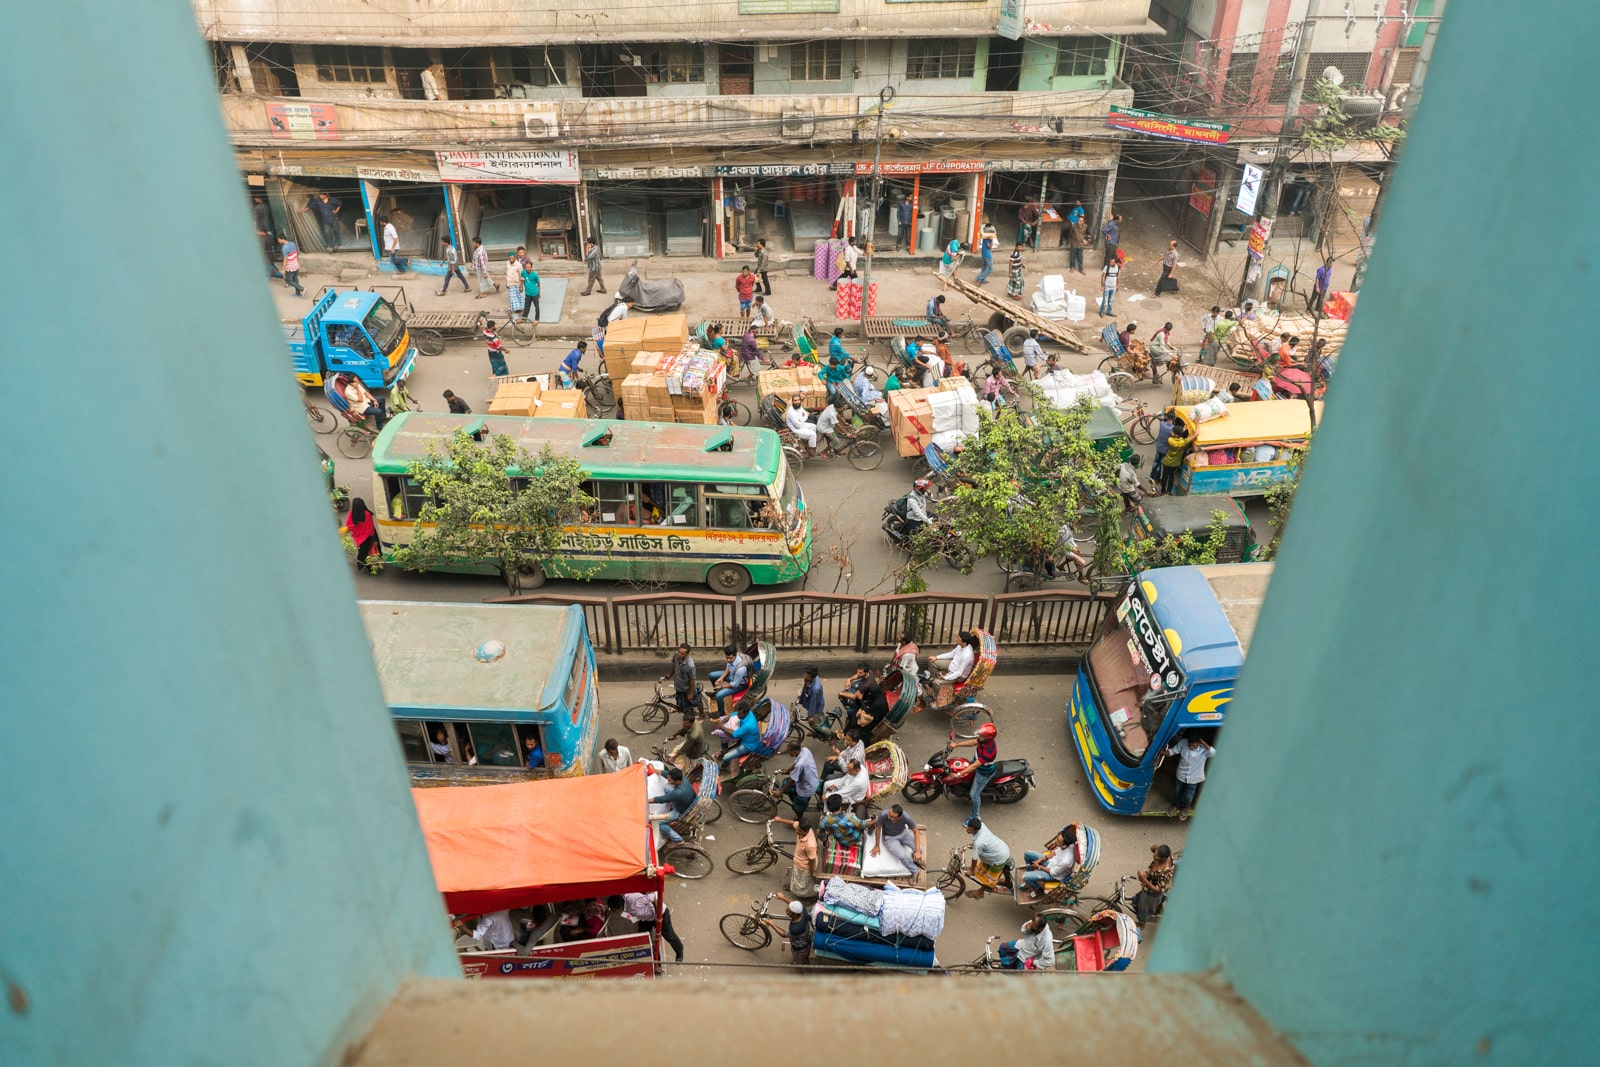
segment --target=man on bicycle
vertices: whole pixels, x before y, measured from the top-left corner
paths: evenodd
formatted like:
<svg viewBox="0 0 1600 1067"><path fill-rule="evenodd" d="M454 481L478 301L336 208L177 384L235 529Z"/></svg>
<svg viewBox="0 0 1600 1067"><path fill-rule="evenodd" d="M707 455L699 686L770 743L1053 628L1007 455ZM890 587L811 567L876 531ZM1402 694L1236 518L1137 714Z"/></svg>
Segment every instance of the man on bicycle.
<svg viewBox="0 0 1600 1067"><path fill-rule="evenodd" d="M558 372L560 376L563 388L571 389L579 372L580 363L587 349L587 341L580 340L562 361Z"/></svg>
<svg viewBox="0 0 1600 1067"><path fill-rule="evenodd" d="M655 812L650 815L650 820L659 823L662 835L672 842L683 842L682 836L671 826L671 822L681 820L687 813L697 798L694 788L687 780L682 770L674 766L669 766L665 773L669 788L652 803L666 805L668 810L664 812Z"/></svg>
<svg viewBox="0 0 1600 1067"><path fill-rule="evenodd" d="M696 664L690 654L690 647L685 643L680 643L672 659L672 676L676 707L686 715L692 711L694 703L692 698L696 688Z"/></svg>
<svg viewBox="0 0 1600 1067"><path fill-rule="evenodd" d="M820 783L814 756L799 740L790 740L785 751L795 761L786 773L787 777L782 786L782 791L798 817L805 813Z"/></svg>

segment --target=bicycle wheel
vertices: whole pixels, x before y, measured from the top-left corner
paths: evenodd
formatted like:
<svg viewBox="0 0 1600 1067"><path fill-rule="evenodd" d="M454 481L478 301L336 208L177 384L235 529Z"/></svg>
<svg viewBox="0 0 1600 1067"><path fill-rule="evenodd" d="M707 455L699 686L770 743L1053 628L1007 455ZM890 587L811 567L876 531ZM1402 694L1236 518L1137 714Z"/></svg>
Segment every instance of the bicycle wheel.
<svg viewBox="0 0 1600 1067"><path fill-rule="evenodd" d="M446 344L444 336L440 331L429 329L414 330L412 336L419 353L426 356L437 356L443 352Z"/></svg>
<svg viewBox="0 0 1600 1067"><path fill-rule="evenodd" d="M857 440L876 443L880 442L884 431L880 426L869 423L863 423L852 428L853 435Z"/></svg>
<svg viewBox="0 0 1600 1067"><path fill-rule="evenodd" d="M859 470L865 471L877 468L882 462L882 449L876 442L864 440L859 440L847 451L847 457L852 466Z"/></svg>
<svg viewBox="0 0 1600 1067"><path fill-rule="evenodd" d="M1008 572L1007 580L1005 588L1006 592L1019 591L1036 591L1043 587L1043 580L1036 574L1023 570Z"/></svg>
<svg viewBox="0 0 1600 1067"><path fill-rule="evenodd" d="M803 451L797 447L787 445L783 446L783 452L793 473L798 475L804 466L805 458Z"/></svg>
<svg viewBox="0 0 1600 1067"><path fill-rule="evenodd" d="M730 425L749 426L751 415L749 408L741 401L729 399L719 402L718 413L719 422Z"/></svg>
<svg viewBox="0 0 1600 1067"><path fill-rule="evenodd" d="M688 880L696 880L706 877L714 868L714 863L708 853L697 845L685 843L672 845L662 859L673 866L675 875Z"/></svg>
<svg viewBox="0 0 1600 1067"><path fill-rule="evenodd" d="M1147 445L1155 442L1155 432L1156 416L1146 414L1134 419L1129 426L1129 436L1135 443Z"/></svg>
<svg viewBox="0 0 1600 1067"><path fill-rule="evenodd" d="M613 386L610 380L605 377L592 381L585 391L586 401L589 405L603 409L609 409L614 406L615 396Z"/></svg>
<svg viewBox="0 0 1600 1067"><path fill-rule="evenodd" d="M525 319L516 319L506 325L505 332L509 334L514 343L521 347L527 347L536 339L536 328L534 323Z"/></svg>
<svg viewBox="0 0 1600 1067"><path fill-rule="evenodd" d="M669 709L661 703L653 701L634 706L623 714L623 726L632 733L642 735L654 733L667 723L669 716Z"/></svg>
<svg viewBox="0 0 1600 1067"><path fill-rule="evenodd" d="M737 851L728 856L725 862L726 867L732 872L739 875L759 873L772 865L777 859L776 851L764 844Z"/></svg>
<svg viewBox="0 0 1600 1067"><path fill-rule="evenodd" d="M947 868L938 875L935 885L948 902L958 899L965 891L966 886L964 877L958 871Z"/></svg>
<svg viewBox="0 0 1600 1067"><path fill-rule="evenodd" d="M771 942L771 931L753 915L730 913L719 919L719 930L728 941L736 947L750 951L754 951L767 947Z"/></svg>
<svg viewBox="0 0 1600 1067"><path fill-rule="evenodd" d="M720 800L713 799L710 804L702 815L702 824L709 825L714 823L722 817L724 810Z"/></svg>
<svg viewBox="0 0 1600 1067"><path fill-rule="evenodd" d="M305 404L307 422L316 434L323 435L334 432L340 424L341 420L338 415L328 409L318 405L307 403Z"/></svg>
<svg viewBox="0 0 1600 1067"><path fill-rule="evenodd" d="M776 813L777 808L776 803L764 789L739 789L728 796L728 804L736 818L747 823L764 823Z"/></svg>
<svg viewBox="0 0 1600 1067"><path fill-rule="evenodd" d="M1114 355L1108 355L1097 366L1097 370L1109 376L1114 371L1120 369L1121 357Z"/></svg>
<svg viewBox="0 0 1600 1067"><path fill-rule="evenodd" d="M979 726L994 722L992 712L984 705L973 703L956 706L952 711L952 730L957 738L968 739L976 737Z"/></svg>
<svg viewBox="0 0 1600 1067"><path fill-rule="evenodd" d="M366 431L356 427L348 427L338 435L338 443L339 451L348 458L355 459L360 459L370 454L373 436Z"/></svg>

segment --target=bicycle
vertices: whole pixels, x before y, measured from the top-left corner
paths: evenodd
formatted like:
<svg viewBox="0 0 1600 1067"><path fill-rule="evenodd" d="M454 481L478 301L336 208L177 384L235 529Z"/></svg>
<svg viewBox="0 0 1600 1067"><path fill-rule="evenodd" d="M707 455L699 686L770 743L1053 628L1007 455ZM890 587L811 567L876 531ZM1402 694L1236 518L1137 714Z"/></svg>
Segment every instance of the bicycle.
<svg viewBox="0 0 1600 1067"><path fill-rule="evenodd" d="M819 436L819 448L809 451L801 449L801 462L793 464L797 474L806 458L828 460L836 456L844 456L857 470L866 471L877 468L882 462L883 449L878 443L847 427L845 423L841 422L836 425L835 433L844 441L840 445Z"/></svg>
<svg viewBox="0 0 1600 1067"><path fill-rule="evenodd" d="M758 873L773 865L782 856L794 860L793 842L774 840L770 818L766 823L764 840L746 849L734 852L725 860L725 865L731 872L741 875Z"/></svg>
<svg viewBox="0 0 1600 1067"><path fill-rule="evenodd" d="M729 804L738 820L748 823L759 823L771 820L779 809L779 805L786 802L787 798L782 789L782 785L785 775L775 773L758 784L735 790L728 797Z"/></svg>
<svg viewBox="0 0 1600 1067"><path fill-rule="evenodd" d="M572 377L573 387L583 392L591 417L604 417L598 412L610 412L614 409L615 401L614 387L608 374L604 369L592 374L580 369Z"/></svg>
<svg viewBox="0 0 1600 1067"><path fill-rule="evenodd" d="M1147 445L1155 442L1157 424L1159 416L1150 412L1147 403L1143 400L1121 400L1117 406L1119 417L1127 429L1130 438L1134 443Z"/></svg>
<svg viewBox="0 0 1600 1067"><path fill-rule="evenodd" d="M783 945L788 946L788 932L786 926L781 926L768 911L768 907L778 894L770 892L764 900L752 900L750 913L730 913L723 916L718 923L719 931L733 946L749 951L757 951L771 945L775 936Z"/></svg>
<svg viewBox="0 0 1600 1067"><path fill-rule="evenodd" d="M624 713L622 719L624 727L634 734L643 735L654 733L667 723L672 715L677 713L676 693L665 688L664 683L670 682L670 676L663 676L654 683L654 697L649 701L633 706ZM705 706L705 697L698 684L690 694L690 706L698 713L703 713Z"/></svg>
<svg viewBox="0 0 1600 1067"><path fill-rule="evenodd" d="M307 421L314 433L321 435L332 433L339 427L341 420L337 414L329 409L303 399Z"/></svg>

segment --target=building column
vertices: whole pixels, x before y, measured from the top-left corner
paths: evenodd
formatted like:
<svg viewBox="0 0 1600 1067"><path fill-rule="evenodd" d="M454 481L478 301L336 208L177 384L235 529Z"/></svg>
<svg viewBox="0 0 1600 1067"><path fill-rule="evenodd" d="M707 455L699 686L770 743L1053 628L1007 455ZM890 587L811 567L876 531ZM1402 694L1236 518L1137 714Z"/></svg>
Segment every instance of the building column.
<svg viewBox="0 0 1600 1067"><path fill-rule="evenodd" d="M972 205L971 212L971 231L969 235L969 241L975 252L979 247L979 236L982 224L982 216L986 186L986 175L983 171L973 175L969 198Z"/></svg>
<svg viewBox="0 0 1600 1067"><path fill-rule="evenodd" d="M920 230L920 172L913 176L912 202L913 216L911 225L910 244L908 255L915 256L918 250L917 246Z"/></svg>
<svg viewBox="0 0 1600 1067"><path fill-rule="evenodd" d="M245 46L240 44L232 44L230 48L230 56L234 74L239 85L240 93L254 95L256 91L246 52Z"/></svg>

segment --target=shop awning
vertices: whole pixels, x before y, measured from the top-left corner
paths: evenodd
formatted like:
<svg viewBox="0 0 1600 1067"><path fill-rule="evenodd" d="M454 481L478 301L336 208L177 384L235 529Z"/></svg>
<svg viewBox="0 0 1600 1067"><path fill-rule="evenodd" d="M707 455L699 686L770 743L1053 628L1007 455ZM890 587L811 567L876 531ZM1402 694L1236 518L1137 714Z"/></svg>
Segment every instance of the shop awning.
<svg viewBox="0 0 1600 1067"><path fill-rule="evenodd" d="M478 913L528 905L629 892L659 891L661 878L647 873L654 863L647 823L645 768L637 764L622 772L490 786L418 788L412 792L437 884L451 914Z"/></svg>

